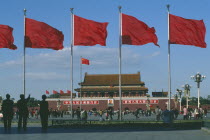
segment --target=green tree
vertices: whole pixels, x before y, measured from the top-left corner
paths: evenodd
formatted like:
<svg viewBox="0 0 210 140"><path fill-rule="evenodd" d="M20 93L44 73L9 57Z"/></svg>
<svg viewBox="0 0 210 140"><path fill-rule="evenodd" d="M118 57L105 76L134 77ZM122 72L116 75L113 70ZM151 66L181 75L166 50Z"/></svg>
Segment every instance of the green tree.
<svg viewBox="0 0 210 140"><path fill-rule="evenodd" d="M52 94L47 97L48 98L60 98L60 94Z"/></svg>
<svg viewBox="0 0 210 140"><path fill-rule="evenodd" d="M36 99L32 97L31 97L28 103L28 106L31 107L38 107L40 102L41 101Z"/></svg>

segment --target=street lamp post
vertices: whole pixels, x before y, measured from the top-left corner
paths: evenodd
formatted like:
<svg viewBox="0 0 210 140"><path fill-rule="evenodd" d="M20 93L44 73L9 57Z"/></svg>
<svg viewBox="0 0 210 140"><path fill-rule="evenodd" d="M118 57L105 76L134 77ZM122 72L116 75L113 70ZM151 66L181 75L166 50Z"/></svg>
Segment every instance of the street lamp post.
<svg viewBox="0 0 210 140"><path fill-rule="evenodd" d="M200 82L201 82L207 77L203 75L202 75L199 73L198 73L195 75L190 77L197 83L198 93L198 109L200 106Z"/></svg>
<svg viewBox="0 0 210 140"><path fill-rule="evenodd" d="M186 99L186 106L188 109L188 101L190 94L190 90L191 86L188 84L186 84L183 86Z"/></svg>
<svg viewBox="0 0 210 140"><path fill-rule="evenodd" d="M182 94L182 90L177 89L178 95L179 93L180 106L180 113L181 111L181 104Z"/></svg>

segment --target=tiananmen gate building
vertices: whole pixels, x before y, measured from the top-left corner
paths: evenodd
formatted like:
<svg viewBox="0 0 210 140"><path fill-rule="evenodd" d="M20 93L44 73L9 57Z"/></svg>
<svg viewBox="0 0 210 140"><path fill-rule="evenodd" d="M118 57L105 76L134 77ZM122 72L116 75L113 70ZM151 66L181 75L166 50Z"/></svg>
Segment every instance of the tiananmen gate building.
<svg viewBox="0 0 210 140"><path fill-rule="evenodd" d="M89 110L95 109L98 110L104 110L111 107L116 111L119 107L119 74L91 74L85 73L84 80L81 84L80 82L81 89L79 88L75 89L78 95L73 98L73 109L80 107L80 101L82 109ZM152 92L153 97L148 97L148 89L143 81L141 81L141 76L139 72L135 74L122 74L121 78L122 102L122 110L135 110L139 108L146 109L148 104L149 104L151 108L155 108L157 105L164 109L168 101L167 92ZM69 110L71 102L70 94L64 94L58 98L48 98L47 100L49 103L49 107L55 109L65 110ZM171 100L172 106L174 106L174 102Z"/></svg>

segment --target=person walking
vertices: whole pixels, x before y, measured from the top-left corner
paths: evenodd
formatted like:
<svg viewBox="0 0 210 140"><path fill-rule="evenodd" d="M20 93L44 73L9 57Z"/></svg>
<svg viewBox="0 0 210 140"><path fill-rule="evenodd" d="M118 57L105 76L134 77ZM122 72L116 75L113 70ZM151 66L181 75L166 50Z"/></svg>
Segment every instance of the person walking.
<svg viewBox="0 0 210 140"><path fill-rule="evenodd" d="M47 96L46 95L42 95L42 101L40 103L40 115L42 127L43 130L47 130L48 126L48 116L49 112L48 108L49 106L47 101L46 100Z"/></svg>
<svg viewBox="0 0 210 140"><path fill-rule="evenodd" d="M3 116L4 124L4 128L5 130L9 129L10 131L11 127L11 123L13 116L13 106L14 102L11 100L10 99L10 95L8 94L6 94L6 99L3 101L2 106Z"/></svg>
<svg viewBox="0 0 210 140"><path fill-rule="evenodd" d="M22 93L20 96L20 101L19 99L17 103L17 107L19 114L18 127L19 131L22 127L22 123L23 125L23 129L26 130L27 128L26 129L27 125L27 120L29 113L27 106L27 102L28 103L30 99L30 94L26 100L25 97Z"/></svg>
<svg viewBox="0 0 210 140"><path fill-rule="evenodd" d="M137 108L134 112L134 114L137 120L139 117L138 118L139 113L139 110Z"/></svg>

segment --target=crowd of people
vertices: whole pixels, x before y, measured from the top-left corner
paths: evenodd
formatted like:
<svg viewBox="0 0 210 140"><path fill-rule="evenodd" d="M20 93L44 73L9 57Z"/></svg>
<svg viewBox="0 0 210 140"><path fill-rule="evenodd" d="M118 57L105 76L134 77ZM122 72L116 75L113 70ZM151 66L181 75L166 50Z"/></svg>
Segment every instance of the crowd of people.
<svg viewBox="0 0 210 140"><path fill-rule="evenodd" d="M150 116L156 116L154 120L159 121L163 120L165 122L172 121L177 119L179 115L183 115L183 120L194 119L203 119L203 117L207 117L207 109L205 108L206 109L198 108L200 109L195 108L195 109L190 108L186 109L185 105L182 112L175 108L173 108L169 111L166 106L163 110L159 106L155 106L157 107L153 110L144 110L140 108L133 111L129 110L122 111L122 117L126 117L124 116L130 114L134 116L135 116L136 119L141 119L141 117L146 117L150 118ZM87 110L80 111L80 108L79 108L75 110L74 109L73 118L75 115L78 120L83 120L81 116L85 116L85 120L92 115L94 115L96 118L98 115L99 121L113 120L113 116L115 116L115 114L118 121L120 117L119 109L115 111L112 109L101 110L95 111L90 110L86 111ZM85 115L83 115L83 112L85 112Z"/></svg>
<svg viewBox="0 0 210 140"><path fill-rule="evenodd" d="M101 121L106 120L104 119L109 120L113 120L113 117L111 117L115 114L114 113L112 109L100 110L96 111L88 110L88 111L81 109L81 111L79 107L75 110L73 110L73 112L72 117L75 118L75 115L77 120L82 120L87 121L88 116L91 117L89 116L94 115L95 117L99 116L99 120ZM105 119L103 117L104 113L105 115Z"/></svg>
<svg viewBox="0 0 210 140"><path fill-rule="evenodd" d="M27 127L27 119L30 118L41 119L42 129L46 130L48 126L48 118L62 118L67 115L72 115L73 120L74 119L80 120L86 122L87 122L88 116L90 119L92 115L99 119L99 121L108 121L113 120L113 116L116 115L117 120L120 120L120 113L119 109L115 111L114 112L113 108L108 108L104 110L85 110L78 107L75 111L74 109L72 114L68 111L60 110L53 110L52 108L48 110L49 106L48 107L48 103L46 100L46 95L42 95L42 99L43 99L40 103L40 109L34 108L30 110L28 110L27 102L28 103L30 98L30 94L25 100L25 97L22 93L20 96L20 100L18 100L17 105L17 110L14 114L13 109L14 104L12 100L10 100L10 96L8 93L5 100L3 101L2 108L4 120L4 126L5 130L10 129L11 129L11 122L15 114L17 120L18 118L18 127L19 131L22 127L25 131ZM140 108L132 111L130 110L126 110L122 111L122 118L129 114L133 115L137 119L141 119L141 117L146 117L155 116L156 121L158 121L162 120L167 123L177 119L179 114L182 114L184 120L193 119L191 118L198 119L203 119L203 117L207 117L207 109L197 108L191 109L193 108L186 108L186 106L183 107L183 111L179 111L175 108L173 108L169 111L166 106L163 110L158 106L156 106L156 108L152 110L148 109L144 110Z"/></svg>
<svg viewBox="0 0 210 140"><path fill-rule="evenodd" d="M186 108L186 106L184 106L183 111L183 117L184 115L183 119L186 120L194 118L195 119L203 119L203 117L207 117L207 109L206 108L204 109L201 107L197 108L199 107L192 109L194 108Z"/></svg>

